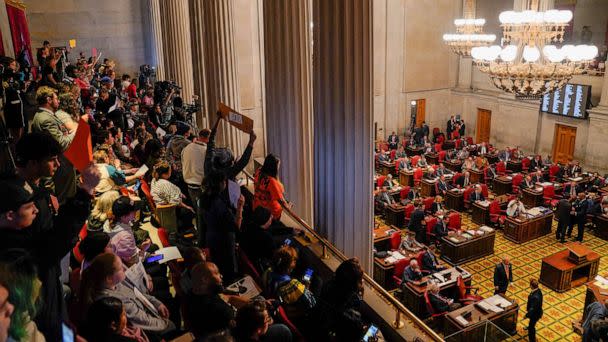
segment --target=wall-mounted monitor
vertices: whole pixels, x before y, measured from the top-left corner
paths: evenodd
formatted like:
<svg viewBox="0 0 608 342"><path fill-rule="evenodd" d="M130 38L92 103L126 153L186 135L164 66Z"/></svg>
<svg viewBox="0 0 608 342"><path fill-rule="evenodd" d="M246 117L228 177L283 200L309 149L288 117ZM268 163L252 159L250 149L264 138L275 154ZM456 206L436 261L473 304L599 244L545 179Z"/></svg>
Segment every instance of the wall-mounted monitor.
<svg viewBox="0 0 608 342"><path fill-rule="evenodd" d="M591 86L587 85L573 84L568 83L560 89L542 96L541 102L540 111L545 113L583 119L588 117L587 109L589 109L591 105Z"/></svg>

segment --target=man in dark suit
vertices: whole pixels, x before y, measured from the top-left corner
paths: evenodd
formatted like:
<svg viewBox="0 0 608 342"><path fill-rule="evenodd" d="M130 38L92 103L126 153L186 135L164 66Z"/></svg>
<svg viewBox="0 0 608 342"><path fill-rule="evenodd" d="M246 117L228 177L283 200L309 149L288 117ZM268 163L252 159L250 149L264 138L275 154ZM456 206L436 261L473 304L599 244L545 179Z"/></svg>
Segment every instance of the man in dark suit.
<svg viewBox="0 0 608 342"><path fill-rule="evenodd" d="M566 197L561 199L557 204L556 215L558 220L558 224L556 232L556 239L563 243L565 242L566 229L570 224L570 217L572 209L571 200Z"/></svg>
<svg viewBox="0 0 608 342"><path fill-rule="evenodd" d="M447 175L452 173L452 171L446 168L443 163L439 163L439 165L436 171L436 173L438 176Z"/></svg>
<svg viewBox="0 0 608 342"><path fill-rule="evenodd" d="M507 146L505 149L505 150L499 152L498 157L500 160L506 163L508 162L511 156L510 153L510 148Z"/></svg>
<svg viewBox="0 0 608 342"><path fill-rule="evenodd" d="M425 246L424 249L424 253L422 257L422 269L431 273L435 273L446 269L446 266L440 264L440 263L437 258L430 249L429 247Z"/></svg>
<svg viewBox="0 0 608 342"><path fill-rule="evenodd" d="M505 294L508 288L509 284L513 281L512 272L512 265L510 264L510 260L508 256L504 256L502 262L497 264L495 268L494 275L494 284L495 290L494 294Z"/></svg>
<svg viewBox="0 0 608 342"><path fill-rule="evenodd" d="M459 129L459 133L461 137L464 137L465 135L465 124L464 120L461 119L460 122Z"/></svg>
<svg viewBox="0 0 608 342"><path fill-rule="evenodd" d="M423 276L423 274L416 260L414 259L412 260L411 260L409 265L405 268L402 277L402 283L404 284L409 282L416 283L422 280Z"/></svg>
<svg viewBox="0 0 608 342"><path fill-rule="evenodd" d="M476 202L477 201L484 201L485 199L484 195L483 195L481 186L476 184L475 189L470 195L469 201L472 203Z"/></svg>
<svg viewBox="0 0 608 342"><path fill-rule="evenodd" d="M433 231L436 239L438 241L440 241L442 236L447 236L449 232L449 230L444 220L444 217L442 212L441 214L437 215L437 223L436 223Z"/></svg>
<svg viewBox="0 0 608 342"><path fill-rule="evenodd" d="M389 134L388 140L389 148L392 149L397 149L399 141L399 139L395 132L393 131L390 136Z"/></svg>
<svg viewBox="0 0 608 342"><path fill-rule="evenodd" d="M437 183L437 192L443 196L445 196L450 187L448 183L445 179L445 176L441 174L440 178Z"/></svg>
<svg viewBox="0 0 608 342"><path fill-rule="evenodd" d="M408 230L415 232L416 236L416 240L421 243L425 243L426 237L425 216L422 203L421 201L416 201L415 204L416 208L411 215L408 227Z"/></svg>
<svg viewBox="0 0 608 342"><path fill-rule="evenodd" d="M544 179L542 171L538 170L539 171L536 171L532 177L532 182L535 183L540 183L544 182Z"/></svg>
<svg viewBox="0 0 608 342"><path fill-rule="evenodd" d="M536 342L536 324L543 314L543 308L542 310L543 300L543 296L541 290L540 290L538 281L535 279L530 279L530 285L531 291L529 295L526 308L527 312L524 318L529 318L528 331L529 342Z"/></svg>
<svg viewBox="0 0 608 342"><path fill-rule="evenodd" d="M563 194L566 196L572 196L577 197L579 193L583 191L583 189L578 185L576 181L572 181L564 186Z"/></svg>
<svg viewBox="0 0 608 342"><path fill-rule="evenodd" d="M391 195L389 195L387 189L384 187L382 187L379 192L376 196L375 200L380 203L383 207L386 207L395 204L395 202Z"/></svg>
<svg viewBox="0 0 608 342"><path fill-rule="evenodd" d="M447 123L447 127L446 129L447 135L447 139L449 139L451 138L451 134L455 127L456 121L455 123L454 116L451 116Z"/></svg>
<svg viewBox="0 0 608 342"><path fill-rule="evenodd" d="M530 170L534 170L539 169L539 170L543 168L543 163L542 159L540 155L537 155L531 160L530 165Z"/></svg>
<svg viewBox="0 0 608 342"><path fill-rule="evenodd" d="M427 289L428 291L428 295L429 301L435 313L439 313L452 311L457 309L463 306L459 303L454 303L453 299L445 297L439 293L439 286L434 283L429 285Z"/></svg>
<svg viewBox="0 0 608 342"><path fill-rule="evenodd" d="M407 196L408 200L413 201L417 200L421 198L420 194L417 188L412 186Z"/></svg>
<svg viewBox="0 0 608 342"><path fill-rule="evenodd" d="M531 176L529 175L530 174L526 175L524 179L519 185L520 190L529 189L534 187L534 183L532 180Z"/></svg>
<svg viewBox="0 0 608 342"><path fill-rule="evenodd" d="M588 205L585 196L586 195L582 192L578 194L578 198L573 202L570 221L566 235L570 238L575 222L577 225L578 230L577 237L576 241L582 242L584 233L584 226L586 222L586 218L587 210Z"/></svg>
<svg viewBox="0 0 608 342"><path fill-rule="evenodd" d="M441 195L437 195L436 197L435 195L435 201L432 203L431 208L431 212L434 216L437 212L443 212L443 211L445 207L443 203L443 199Z"/></svg>
<svg viewBox="0 0 608 342"><path fill-rule="evenodd" d="M430 131L429 127L424 120L422 123L422 127L423 135L427 137L428 139L430 132Z"/></svg>

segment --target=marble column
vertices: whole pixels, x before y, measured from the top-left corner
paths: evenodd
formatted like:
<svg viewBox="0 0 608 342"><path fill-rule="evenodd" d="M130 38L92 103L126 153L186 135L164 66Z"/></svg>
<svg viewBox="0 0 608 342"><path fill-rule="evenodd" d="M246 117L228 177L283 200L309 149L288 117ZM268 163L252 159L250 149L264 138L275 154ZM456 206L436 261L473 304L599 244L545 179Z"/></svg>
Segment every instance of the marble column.
<svg viewBox="0 0 608 342"><path fill-rule="evenodd" d="M314 40L313 55L314 161L315 221L317 229L348 256L359 258L364 269L371 274L372 266L372 239L371 228L373 224L372 175L372 83L371 28L372 0L333 0L313 0Z"/></svg>
<svg viewBox="0 0 608 342"><path fill-rule="evenodd" d="M164 51L165 79L175 81L182 87L181 96L185 103L191 103L194 88L191 45L190 24L189 25L190 16L188 4L188 0L165 0L160 2L160 12L163 31L163 39L162 39Z"/></svg>
<svg viewBox="0 0 608 342"><path fill-rule="evenodd" d="M238 82L234 32L234 0L193 0L191 5L193 22L192 27L193 31L194 51L197 58L196 90L203 93L203 111L207 123L211 125L215 122L218 103L222 102L236 110L240 111L239 90ZM244 149L243 133L223 121L218 131L217 140L218 144L229 147L236 155L240 155Z"/></svg>
<svg viewBox="0 0 608 342"><path fill-rule="evenodd" d="M156 79L160 81L165 79L165 73L163 41L163 29L161 19L160 0L148 0L148 4L150 19L150 26L152 34L152 39L154 57L154 61L156 69Z"/></svg>
<svg viewBox="0 0 608 342"><path fill-rule="evenodd" d="M313 177L312 128L312 87L311 80L312 74L311 35L311 0L265 0L263 4L264 30L266 117L267 151L276 154L282 159L280 177L285 186L287 198L295 204L293 210L308 223L312 224Z"/></svg>
<svg viewBox="0 0 608 342"><path fill-rule="evenodd" d="M587 140L587 144L585 162L585 166L602 174L608 172L608 159L606 156L606 136L608 136L608 73L605 73L603 79L602 90L599 104L598 106L588 110L589 114L589 128Z"/></svg>

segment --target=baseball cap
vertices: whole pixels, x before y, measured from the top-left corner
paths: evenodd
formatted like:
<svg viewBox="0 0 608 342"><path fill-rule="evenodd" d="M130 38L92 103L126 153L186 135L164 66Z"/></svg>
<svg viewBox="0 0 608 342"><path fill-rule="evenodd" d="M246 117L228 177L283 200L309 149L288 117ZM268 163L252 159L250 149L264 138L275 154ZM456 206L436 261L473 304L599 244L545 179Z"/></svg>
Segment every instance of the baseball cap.
<svg viewBox="0 0 608 342"><path fill-rule="evenodd" d="M136 201L128 196L122 196L115 200L112 206L112 212L115 217L121 217L126 215L131 212L137 211L137 210L141 209L142 205L142 201Z"/></svg>
<svg viewBox="0 0 608 342"><path fill-rule="evenodd" d="M5 213L9 211L13 211L19 209L19 207L27 203L34 201L34 192L28 183L21 179L14 178L16 179L9 179L0 181L0 193L6 194L4 196L0 196L0 213Z"/></svg>
<svg viewBox="0 0 608 342"><path fill-rule="evenodd" d="M104 76L100 81L102 84L113 83L112 79L108 76Z"/></svg>

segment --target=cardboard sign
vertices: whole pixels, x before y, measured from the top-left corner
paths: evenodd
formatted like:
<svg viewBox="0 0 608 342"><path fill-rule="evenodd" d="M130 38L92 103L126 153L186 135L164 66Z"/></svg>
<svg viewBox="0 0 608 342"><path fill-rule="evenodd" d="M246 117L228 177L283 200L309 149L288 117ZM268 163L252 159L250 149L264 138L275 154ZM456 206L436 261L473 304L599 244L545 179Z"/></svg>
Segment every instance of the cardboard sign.
<svg viewBox="0 0 608 342"><path fill-rule="evenodd" d="M97 48L93 47L91 50L91 56L96 57L97 55Z"/></svg>
<svg viewBox="0 0 608 342"><path fill-rule="evenodd" d="M70 48L75 48L76 46L76 39L71 39L70 38L69 43Z"/></svg>
<svg viewBox="0 0 608 342"><path fill-rule="evenodd" d="M78 123L78 127L73 140L70 145L64 153L64 155L73 165L78 171L82 172L93 160L91 133L89 124L81 118Z"/></svg>
<svg viewBox="0 0 608 342"><path fill-rule="evenodd" d="M233 126L242 131L246 133L251 133L253 130L253 120L246 116L237 112L231 108L222 103L219 103L219 110L221 113L223 118L229 122Z"/></svg>

